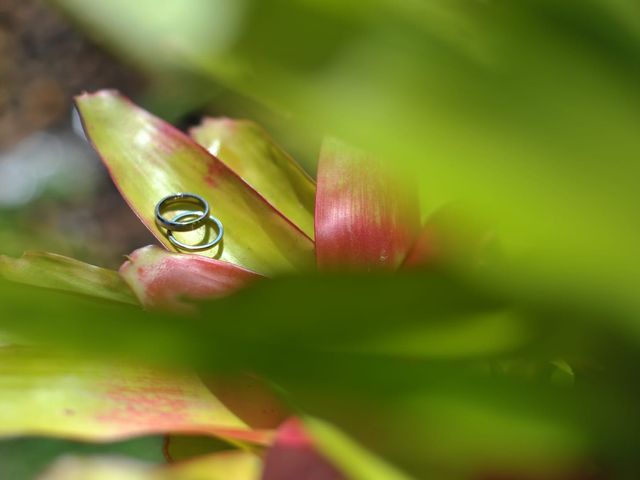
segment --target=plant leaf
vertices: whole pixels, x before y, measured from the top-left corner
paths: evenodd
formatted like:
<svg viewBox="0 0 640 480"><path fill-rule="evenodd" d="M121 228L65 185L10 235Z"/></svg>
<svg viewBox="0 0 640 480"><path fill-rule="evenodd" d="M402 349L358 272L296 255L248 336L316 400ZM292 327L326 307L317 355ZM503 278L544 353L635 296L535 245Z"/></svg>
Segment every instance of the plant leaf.
<svg viewBox="0 0 640 480"><path fill-rule="evenodd" d="M169 466L155 467L139 462L113 457L64 457L55 462L47 471L40 476L38 480L259 480L261 464L259 457L250 453L239 451L232 451L209 455L181 464Z"/></svg>
<svg viewBox="0 0 640 480"><path fill-rule="evenodd" d="M251 121L222 118L206 118L201 124L190 131L192 137L237 174L312 239L314 234L315 183L294 159L278 146L274 142L262 127Z"/></svg>
<svg viewBox="0 0 640 480"><path fill-rule="evenodd" d="M317 449L330 461L345 474L346 478L353 480L411 480L409 477L366 450L335 427L324 421L312 417L304 419L304 432L312 439Z"/></svg>
<svg viewBox="0 0 640 480"><path fill-rule="evenodd" d="M413 242L419 227L419 213L417 199L406 186L396 182L378 161L367 154L352 148L334 139L326 139L322 147L318 172L318 185L315 217L316 249L318 267L324 270L394 270L400 265Z"/></svg>
<svg viewBox="0 0 640 480"><path fill-rule="evenodd" d="M132 355L147 361L192 365L209 372L255 371L286 389L288 398L307 412L330 421L367 446L420 478L430 478L433 462L446 458L454 467L479 465L490 453L495 462L520 463L535 450L537 460L549 455L575 458L587 447L597 445L596 453L605 457L618 454L620 442L632 442L640 421L633 409L620 409L619 405L637 405L637 391L623 388L629 379L625 366L637 361L638 330L628 327L624 338L618 335L625 318L600 314L593 305L517 303L534 335L520 348L473 357L426 358L347 352L330 348L337 343L360 345L364 337L430 324L447 323L466 313L495 310L493 305L516 300L483 298L489 294L478 284L472 285L421 271L388 276L366 275L334 275L273 279L216 301L198 317L187 316L182 318L93 302L43 290L35 303L33 288L0 282L1 326L5 330L93 354ZM556 359L577 353L600 360L607 372L607 382L596 387L587 382L576 389L551 387L547 382L505 377L491 367L492 359L523 357L533 360L551 352ZM298 312L316 297L325 299L307 312L303 323ZM504 451L507 447L519 450L518 462ZM630 451L623 459L633 463L636 457ZM463 438L471 440L458 448L458 441ZM327 379L331 379L332 390L326 390ZM575 327L567 330L560 319ZM479 410L469 418L469 410ZM498 417L501 428L494 428Z"/></svg>
<svg viewBox="0 0 640 480"><path fill-rule="evenodd" d="M92 441L108 441L149 434L172 432L196 433L226 437L250 437L255 434L211 394L194 375L170 373L117 363L103 363L57 354L31 347L2 347L0 353L0 436L31 435L45 435Z"/></svg>
<svg viewBox="0 0 640 480"><path fill-rule="evenodd" d="M229 451L201 457L192 461L177 465L166 469L167 473L175 475L175 480L259 480L262 467L262 460L256 455L248 452L238 451ZM170 477L166 480L173 480L174 477Z"/></svg>
<svg viewBox="0 0 640 480"><path fill-rule="evenodd" d="M364 449L328 423L314 418L308 418L303 421L292 417L279 428L274 445L267 451L262 480L272 480L300 478L311 478L319 480L409 480L409 478Z"/></svg>
<svg viewBox="0 0 640 480"><path fill-rule="evenodd" d="M229 450L235 448L230 443L222 439L209 436L179 435L170 434L165 436L163 447L163 453L166 460L171 463L179 462L201 456Z"/></svg>
<svg viewBox="0 0 640 480"><path fill-rule="evenodd" d="M120 269L120 273L135 293L142 304L149 307L181 311L187 311L195 309L187 300L215 298L226 295L262 277L250 271L230 263L197 255L180 254L168 252L156 246L147 246L134 251Z"/></svg>
<svg viewBox="0 0 640 480"><path fill-rule="evenodd" d="M201 195L209 201L214 215L223 222L225 229L223 242L204 254L266 274L310 268L313 262L313 242L271 206L225 165L177 129L139 108L115 91L101 91L94 94L83 94L75 99L87 134L109 170L114 181L125 199L150 231L169 249L173 249L164 232L159 229L154 220L154 210L158 201L167 195L178 192L189 192ZM194 244L203 239L199 232L184 233L184 241Z"/></svg>
<svg viewBox="0 0 640 480"><path fill-rule="evenodd" d="M317 451L311 438L307 436L300 421L295 417L286 422L279 428L274 445L267 451L262 480L272 480L302 478L312 478L318 480L347 480L344 476Z"/></svg>
<svg viewBox="0 0 640 480"><path fill-rule="evenodd" d="M227 374L221 373L214 375L201 375L202 381L210 391L226 405L244 422L253 429L275 429L291 415L291 406L286 404L276 393L274 386L257 375L243 372L239 374Z"/></svg>
<svg viewBox="0 0 640 480"><path fill-rule="evenodd" d="M0 275L11 281L47 288L85 295L128 304L138 304L131 290L116 271L99 267L57 254L42 252L26 252L21 258L17 259L0 255Z"/></svg>

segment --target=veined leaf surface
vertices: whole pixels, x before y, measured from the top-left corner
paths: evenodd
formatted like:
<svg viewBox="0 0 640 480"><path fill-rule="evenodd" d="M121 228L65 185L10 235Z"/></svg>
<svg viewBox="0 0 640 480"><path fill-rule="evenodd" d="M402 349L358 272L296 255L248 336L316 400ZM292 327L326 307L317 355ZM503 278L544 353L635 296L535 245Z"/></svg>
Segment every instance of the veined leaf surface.
<svg viewBox="0 0 640 480"><path fill-rule="evenodd" d="M323 145L318 170L318 183L315 218L317 267L324 270L394 270L400 265L412 244L419 226L419 212L417 198L400 182L396 183L380 162L363 152L352 148L334 139L327 139Z"/></svg>

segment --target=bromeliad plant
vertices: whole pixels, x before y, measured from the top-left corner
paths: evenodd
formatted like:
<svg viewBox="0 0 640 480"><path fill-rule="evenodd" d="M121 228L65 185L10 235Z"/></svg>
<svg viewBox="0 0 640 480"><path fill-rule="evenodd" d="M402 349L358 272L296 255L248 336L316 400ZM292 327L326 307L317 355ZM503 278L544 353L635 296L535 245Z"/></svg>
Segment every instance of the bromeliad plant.
<svg viewBox="0 0 640 480"><path fill-rule="evenodd" d="M381 162L334 139L325 140L320 153L317 184L253 122L211 117L190 132L190 137L138 107L113 90L78 96L77 105L86 133L127 203L164 248L149 245L130 254L118 273L52 254L30 253L17 260L1 257L0 271L8 279L155 309L191 311L195 306L190 302L227 295L253 282L277 275L313 271L389 271L426 261L434 255L429 229L420 234L419 208L415 192L389 174ZM284 417L279 405L265 415L252 415L266 403L272 408L273 398L253 384L255 398L235 391L235 400L224 406L197 378L84 363L81 369L67 359L55 357L58 369L45 378L32 377L35 386L57 392L61 403L25 405L23 412L33 409L40 412L39 418L0 426L1 434L40 433L102 441L150 433L198 433L218 437L244 449L234 453L208 457L207 478L214 478L226 468L242 470L237 479L258 479L263 466L255 451L269 447L262 479L301 478L299 468L317 470L317 478L341 478L345 476L313 453L310 441L295 420L284 424L276 438L272 431ZM154 208L160 199L174 192L191 192L206 198L225 229L223 243L198 255L177 252L154 220ZM51 354L25 347L14 374L18 377L39 361L51 361ZM198 243L201 232L180 233L188 243ZM233 406L248 401L255 404L239 416ZM73 389L51 379L74 378ZM401 478L401 474L380 468L392 478ZM60 466L63 472L83 465Z"/></svg>
<svg viewBox="0 0 640 480"><path fill-rule="evenodd" d="M180 297L206 298L226 293L256 278L312 269L327 270L394 270L401 265L415 241L420 223L416 194L383 173L383 166L372 158L335 140L327 140L322 148L318 170L318 187L294 160L271 141L265 132L252 122L227 119L208 119L191 131L191 138L135 106L114 92L107 91L79 97L77 103L87 133L125 199L144 224L168 251L148 247L133 253L119 271L145 306L175 306ZM161 198L175 192L193 192L209 200L216 216L222 220L225 229L224 242L199 256L168 253L174 248L154 219L154 207ZM199 233L186 234L186 241L197 242Z"/></svg>

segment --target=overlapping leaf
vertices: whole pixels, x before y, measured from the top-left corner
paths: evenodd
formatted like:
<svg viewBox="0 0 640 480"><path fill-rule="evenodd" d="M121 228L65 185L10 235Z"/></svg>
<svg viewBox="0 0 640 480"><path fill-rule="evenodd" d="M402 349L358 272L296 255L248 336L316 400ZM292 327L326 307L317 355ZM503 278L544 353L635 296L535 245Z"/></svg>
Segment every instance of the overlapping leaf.
<svg viewBox="0 0 640 480"><path fill-rule="evenodd" d="M129 304L137 304L135 297L130 289L117 272L95 266L56 254L41 252L28 252L18 259L0 255L0 274L9 280L45 288L49 288Z"/></svg>
<svg viewBox="0 0 640 480"><path fill-rule="evenodd" d="M352 480L411 480L408 476L387 463L358 444L334 426L328 423L315 418L305 418L302 427L308 439L312 439L315 449L322 454L326 462L330 462L341 472L343 477Z"/></svg>
<svg viewBox="0 0 640 480"><path fill-rule="evenodd" d="M196 460L179 465L166 467L157 467L146 465L140 462L127 461L121 458L99 457L66 457L59 460L40 476L38 480L260 480L261 462L258 457L246 452L236 451L216 454L202 457Z"/></svg>
<svg viewBox="0 0 640 480"><path fill-rule="evenodd" d="M455 419L457 432L464 432L467 426L476 432L475 440L492 436L491 443L483 443L482 455L466 456L465 468L477 467L488 454L500 461L501 453L518 438L517 460L510 463L521 466L529 445L539 461L560 456L575 460L595 438L611 438L610 424L626 438L634 432L639 419L627 412L608 408L613 399L593 389L575 391L493 376L490 359L500 356L496 350L487 357L482 353L473 364L467 354L438 361L428 358L331 349L337 334L342 342L360 345L363 336L450 320L453 312L478 311L486 299L471 305L472 291L452 284L443 290L444 278L430 284L426 275L399 275L392 281L385 276L280 279L258 284L204 308L204 318L176 318L134 310L95 305L52 293L33 303L28 287L2 285L0 298L8 315L0 318L1 328L94 353L127 354L154 361L169 361L195 365L212 372L257 371L285 387L289 396L308 411L334 422L369 448L410 472L430 473L430 462L460 457L465 448L433 450L432 456L425 456L424 440L428 439L433 449ZM301 325L296 309L278 307L302 305L319 293L325 299ZM569 340L564 348L577 349L582 345L551 327L558 322L551 322L541 339ZM615 353L621 366L637 360L624 341L618 341ZM594 336L587 323L576 323L591 338L598 338L606 344L606 335ZM376 312L393 312L385 322L369 322ZM634 397L630 390L619 397L626 403ZM351 309L341 309L347 297L352 303ZM614 375L621 374L613 363L608 370ZM493 426L498 420L504 428L496 430ZM330 378L332 387L329 392L325 387ZM540 324L541 318L536 316L532 324ZM92 318L88 326L83 318ZM82 310L81 318L73 315ZM9 320L20 317L20 323Z"/></svg>
<svg viewBox="0 0 640 480"><path fill-rule="evenodd" d="M501 255L501 249L495 234L486 227L472 221L467 217L455 205L446 205L431 213L422 228L403 263L403 268L433 267L437 265L446 268L452 268L469 271L495 262Z"/></svg>
<svg viewBox="0 0 640 480"><path fill-rule="evenodd" d="M142 304L148 307L187 311L192 308L187 300L210 299L226 295L262 277L254 273L230 263L209 258L202 256L170 253L156 246L147 246L133 252L120 269L120 273L135 293Z"/></svg>
<svg viewBox="0 0 640 480"><path fill-rule="evenodd" d="M315 183L292 158L277 145L260 126L251 121L222 118L206 118L199 126L191 130L191 136L211 153L222 161L311 238L315 235L313 219L315 196Z"/></svg>
<svg viewBox="0 0 640 480"><path fill-rule="evenodd" d="M312 439L307 435L300 421L296 418L292 418L283 424L279 429L273 447L266 453L264 469L263 480L291 479L308 477L319 480L342 480L346 478L329 462L316 449Z"/></svg>
<svg viewBox="0 0 640 480"><path fill-rule="evenodd" d="M85 94L77 98L76 102L88 136L96 148L125 199L147 227L166 247L173 249L164 232L156 224L154 218L155 205L165 196L177 192L191 192L202 196L210 202L213 214L221 220L225 229L223 242L205 254L266 274L311 268L313 260L313 242L270 205L225 165L178 130L134 105L114 91L103 91L92 95ZM190 243L198 243L202 236L198 231L183 235Z"/></svg>

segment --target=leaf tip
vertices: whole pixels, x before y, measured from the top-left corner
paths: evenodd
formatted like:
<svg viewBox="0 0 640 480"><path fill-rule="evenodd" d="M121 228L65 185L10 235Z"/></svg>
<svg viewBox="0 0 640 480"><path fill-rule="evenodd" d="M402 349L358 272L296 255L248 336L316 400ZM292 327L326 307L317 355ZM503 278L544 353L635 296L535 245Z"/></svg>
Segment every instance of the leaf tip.
<svg viewBox="0 0 640 480"><path fill-rule="evenodd" d="M89 100L94 98L105 97L123 97L120 91L116 89L102 89L94 92L89 92L85 90L79 94L74 96L75 103L77 103L85 100Z"/></svg>

